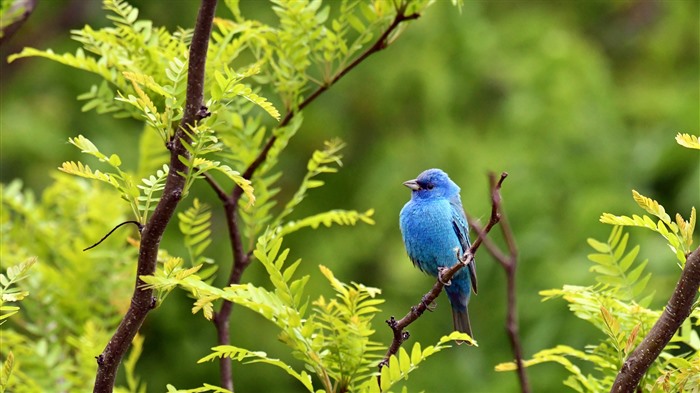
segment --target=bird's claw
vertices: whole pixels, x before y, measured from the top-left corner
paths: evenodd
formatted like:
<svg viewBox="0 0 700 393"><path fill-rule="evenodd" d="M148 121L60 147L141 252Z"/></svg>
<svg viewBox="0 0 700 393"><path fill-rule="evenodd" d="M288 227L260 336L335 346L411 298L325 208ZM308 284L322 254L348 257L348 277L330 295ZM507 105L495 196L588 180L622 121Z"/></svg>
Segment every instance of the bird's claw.
<svg viewBox="0 0 700 393"><path fill-rule="evenodd" d="M426 297L424 296L421 301L425 307L427 311L431 311L430 312L434 311L437 306L435 302L432 302L428 303Z"/></svg>
<svg viewBox="0 0 700 393"><path fill-rule="evenodd" d="M440 267L438 269L438 275L437 277L439 282L440 282L445 286L449 286L452 284L450 279L446 282L444 281L442 276L445 270L448 268Z"/></svg>
<svg viewBox="0 0 700 393"><path fill-rule="evenodd" d="M471 262L470 258L469 257L469 250L462 254L459 249L460 248L455 249L455 250L458 261L464 265L466 265Z"/></svg>

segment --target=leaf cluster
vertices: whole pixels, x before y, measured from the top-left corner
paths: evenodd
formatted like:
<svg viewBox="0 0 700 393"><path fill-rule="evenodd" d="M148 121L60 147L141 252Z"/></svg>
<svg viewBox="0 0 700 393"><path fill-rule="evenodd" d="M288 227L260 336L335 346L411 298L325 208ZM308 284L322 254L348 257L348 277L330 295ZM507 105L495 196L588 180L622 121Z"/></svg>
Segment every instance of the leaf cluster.
<svg viewBox="0 0 700 393"><path fill-rule="evenodd" d="M125 207L111 189L100 186L89 187L84 179L59 174L38 199L32 192L24 190L19 180L0 187L0 258L9 268L0 278L3 299L0 353L4 362L2 385L5 390L19 393L57 390L84 391L89 389L95 373L95 354L100 352L128 305L128 293L133 281L133 264L137 250L126 242L127 232L118 232L106 243L109 247L84 254L85 243L116 222L123 221L126 214ZM4 303L22 300L22 308Z"/></svg>
<svg viewBox="0 0 700 393"><path fill-rule="evenodd" d="M633 191L633 198L640 207L658 219L658 222L646 215L618 216L606 213L601 218L601 222L614 225L608 240L604 242L593 239L587 239L594 252L587 257L593 264L590 269L596 276L597 285L579 286L566 285L562 288L540 291L545 300L561 297L568 302L569 308L577 317L590 323L603 334L598 343L587 345L584 351L563 345L540 351L524 362L526 366L552 362L563 366L570 374L563 384L578 392L597 392L610 390L618 371L627 357L641 341L661 315L661 310L649 309L654 292L646 294L645 289L652 278L651 273L644 273L648 260L637 262L640 246L627 250L629 234L624 232L624 226L635 226L650 229L666 239L673 254L683 264L692 244L696 218L695 207L691 211L690 217L687 221L678 214L673 222L662 205L656 201ZM700 309L695 306L691 314L645 376L640 385L644 391L657 392L693 391L700 389L700 379L698 375L700 356L700 337L694 327L700 324ZM496 371L511 371L516 369L514 362L499 364ZM586 374L579 366L580 362L594 369Z"/></svg>
<svg viewBox="0 0 700 393"><path fill-rule="evenodd" d="M309 294L304 290L310 276L293 277L301 259L288 264L289 249L282 250L282 238L272 235L260 237L254 254L268 272L274 291L251 284L239 284L220 289L205 283L196 274L198 267L185 269L180 266L157 275L141 277L149 286L160 291L168 291L178 286L196 298L191 312L196 313L201 310L206 318L212 318L213 302L223 299L245 307L259 314L277 326L280 331L278 339L289 347L293 355L304 365L301 370L264 352L256 351L233 345L222 345L212 348L212 353L200 359L199 363L226 357L245 363L263 363L276 366L297 380L310 392L379 392L377 366L387 348L373 341L372 320L380 310L376 307L384 301L378 297L381 290L355 283L347 284L337 279L327 267L320 266L321 272L335 292L335 298L327 299L321 296L309 304ZM464 338L457 334L444 337L435 346L421 347L420 343L415 343L410 355L403 349L382 368L381 385L383 392L404 379L428 357L448 347L447 342ZM170 391L196 392L205 391L223 391L210 386L188 390L178 390L169 386ZM313 374L320 382L322 389L314 388Z"/></svg>

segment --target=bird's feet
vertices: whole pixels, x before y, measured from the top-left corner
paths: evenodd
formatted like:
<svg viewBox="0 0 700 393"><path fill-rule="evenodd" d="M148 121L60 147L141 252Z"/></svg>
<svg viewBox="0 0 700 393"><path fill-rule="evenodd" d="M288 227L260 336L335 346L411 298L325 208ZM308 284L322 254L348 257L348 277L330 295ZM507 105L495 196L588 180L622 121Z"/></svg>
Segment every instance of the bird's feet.
<svg viewBox="0 0 700 393"><path fill-rule="evenodd" d="M438 305L434 302L432 302L428 303L425 295L421 300L422 304L425 306L426 310L431 312L434 311L437 306Z"/></svg>
<svg viewBox="0 0 700 393"><path fill-rule="evenodd" d="M455 250L458 261L464 265L470 264L473 259L473 257L470 258L470 255L469 250L462 254L458 248Z"/></svg>
<svg viewBox="0 0 700 393"><path fill-rule="evenodd" d="M446 283L444 280L442 276L443 276L444 271L448 270L447 268L443 267L438 267L438 275L437 277L440 282L445 286L450 286L451 284L451 280L448 280Z"/></svg>

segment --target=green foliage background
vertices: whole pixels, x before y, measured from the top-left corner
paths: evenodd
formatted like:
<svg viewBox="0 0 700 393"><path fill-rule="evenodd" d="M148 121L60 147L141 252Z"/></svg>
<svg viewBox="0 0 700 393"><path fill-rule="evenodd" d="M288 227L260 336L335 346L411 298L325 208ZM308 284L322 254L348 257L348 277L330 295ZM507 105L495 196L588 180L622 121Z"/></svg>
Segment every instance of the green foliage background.
<svg viewBox="0 0 700 393"><path fill-rule="evenodd" d="M422 18L410 24L396 44L368 60L305 110L303 126L282 157L283 185L295 185L305 174L307 157L325 140L338 136L346 143L343 170L329 178L293 213L296 218L333 208L375 209L375 225L299 232L285 238L294 258L304 259L298 271L312 276L309 286L315 291L328 290L316 265L326 264L342 282L357 281L383 290L382 317L403 315L433 283L409 264L398 232L398 212L410 195L401 183L428 167L442 167L462 188L462 198L469 215L485 219L489 212L486 171L507 171L510 175L502 191L520 250L519 291L521 331L526 356L561 343L577 348L604 337L583 321L572 318L563 301L542 303L538 290L591 283L586 238L606 239L610 228L597 222L601 212L634 213L629 190L633 188L663 204L669 212L686 213L698 204L700 168L696 152L676 146L673 137L678 132L698 133L700 108L697 0L552 2L466 1L460 14L446 1L438 1ZM126 168L137 168L139 122L80 112L81 103L74 98L98 79L46 60L32 59L5 64L6 56L26 45L63 52L76 49L67 30L89 24L95 28L107 24L99 4L58 1L40 3L31 19L2 50L0 181L6 183L18 177L38 193L50 184L61 162L79 159L79 152L65 141L81 133L99 146L119 154ZM470 306L478 348L458 348L441 352L410 376L411 391L513 391L516 387L515 374L497 374L492 367L512 358L503 326L505 297L503 274L484 252L477 254L481 290ZM190 316L191 301L175 291L164 305L149 316L142 332L146 338L138 372L153 391L160 391L166 382L185 387L218 380L216 363L195 364L215 344L214 329L205 319ZM632 232L632 243L643 243L640 255L650 260L647 269L654 274L649 287L657 292L652 308L658 308L674 286L679 271L665 244L651 234ZM284 351L271 324L246 309L234 309L233 343L248 348L258 348L276 355ZM296 381L267 366L233 364L236 387L242 391L301 391ZM144 18L169 27L193 25L197 2L134 2ZM443 298L437 310L409 328L414 339L431 344L450 330L449 308ZM209 256L222 262L230 258L222 212L204 184L199 184L201 199L213 206L213 231L222 237L209 246ZM534 391L560 391L565 372L553 364L528 369ZM60 226L76 236L70 243L89 245L102 234L99 228L75 230L62 220ZM187 255L174 224L166 234L164 248ZM243 277L244 281L265 282L266 270L255 262ZM252 16L270 17L267 3L249 2L242 5ZM376 321L376 327L388 344L391 332ZM110 287L94 282L94 292L104 292ZM48 239L41 252L51 254ZM108 292L94 298L108 299Z"/></svg>

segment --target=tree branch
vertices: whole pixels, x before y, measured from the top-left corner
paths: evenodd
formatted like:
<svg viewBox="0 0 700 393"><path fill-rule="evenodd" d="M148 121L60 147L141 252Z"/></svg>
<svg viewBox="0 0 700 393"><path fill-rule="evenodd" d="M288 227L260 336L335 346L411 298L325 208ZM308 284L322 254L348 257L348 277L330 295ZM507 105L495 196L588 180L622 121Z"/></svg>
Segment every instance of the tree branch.
<svg viewBox="0 0 700 393"><path fill-rule="evenodd" d="M694 300L700 286L700 246L687 257L685 266L676 287L661 316L644 339L625 361L620 370L610 392L634 392L644 375L684 321L691 313Z"/></svg>
<svg viewBox="0 0 700 393"><path fill-rule="evenodd" d="M500 221L501 217L499 212L501 199L500 190L503 182L507 176L505 172L500 175L500 180L496 182L494 174L490 174L491 184L492 214L489 221L484 229L479 232L476 240L455 265L443 271L430 291L423 296L420 302L416 305L411 307L411 309L404 317L397 321L393 316L386 321L393 333L393 340L384 358L379 365L379 372L384 365L387 365L391 356L396 354L401 346L410 336L409 332L403 330L415 321L427 310L429 305L438 297L444 287L444 283L449 281L458 271L473 262L474 256L486 236L496 224Z"/></svg>
<svg viewBox="0 0 700 393"><path fill-rule="evenodd" d="M494 214L500 217L501 228L508 250L507 254L500 250L490 239L486 238L484 231L473 219L469 220L471 226L483 241L488 251L499 263L503 268L506 275L507 309L506 322L505 324L517 368L517 373L522 393L530 393L529 384L523 361L522 348L519 336L519 330L517 316L516 267L517 269L518 253L514 236L502 206L500 195L495 194L491 197L494 202L492 206L492 218ZM495 176L491 173L490 177L491 189L497 189ZM503 174L499 182L503 182Z"/></svg>
<svg viewBox="0 0 700 393"><path fill-rule="evenodd" d="M142 231L137 269L137 275L134 290L129 308L113 336L102 353L97 358L98 368L93 392L112 392L119 364L148 313L155 305L152 289L144 289L140 276L154 274L156 267L158 249L163 234L181 198L186 180L178 173L187 173L188 167L180 161L179 156L189 157L188 153L183 144L190 142L184 130L195 126L196 122L207 115L206 110L202 110L204 77L206 57L217 0L202 0L198 15L190 48L185 111L181 122L168 146L171 152L170 169L161 198L154 211L151 218Z"/></svg>

